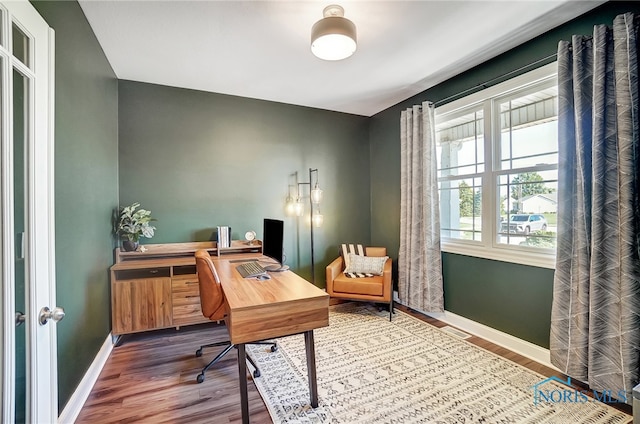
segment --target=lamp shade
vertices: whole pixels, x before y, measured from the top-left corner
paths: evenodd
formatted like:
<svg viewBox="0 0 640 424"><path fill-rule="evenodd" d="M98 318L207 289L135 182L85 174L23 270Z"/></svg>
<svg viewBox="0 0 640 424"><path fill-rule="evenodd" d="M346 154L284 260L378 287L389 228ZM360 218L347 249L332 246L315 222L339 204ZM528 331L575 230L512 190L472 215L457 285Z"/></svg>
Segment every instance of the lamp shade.
<svg viewBox="0 0 640 424"><path fill-rule="evenodd" d="M295 215L299 217L303 216L304 212L304 204L303 204L301 199L298 198L296 202L294 207Z"/></svg>
<svg viewBox="0 0 640 424"><path fill-rule="evenodd" d="M295 208L295 204L293 200L289 195L286 199L286 203L285 210L287 215L290 216L294 216L296 211Z"/></svg>
<svg viewBox="0 0 640 424"><path fill-rule="evenodd" d="M345 59L350 56L356 51L357 45L356 27L354 23L344 17L344 10L341 6L335 5L330 5L323 10L324 18L315 23L312 28L311 35L311 49L314 55L321 59L333 61Z"/></svg>
<svg viewBox="0 0 640 424"><path fill-rule="evenodd" d="M315 187L311 192L311 199L314 204L318 204L322 201L323 195L323 191L319 187L317 183L316 183Z"/></svg>
<svg viewBox="0 0 640 424"><path fill-rule="evenodd" d="M324 219L323 220L323 216L319 211L315 213L314 213L312 217L312 224L316 227L321 227L323 223Z"/></svg>

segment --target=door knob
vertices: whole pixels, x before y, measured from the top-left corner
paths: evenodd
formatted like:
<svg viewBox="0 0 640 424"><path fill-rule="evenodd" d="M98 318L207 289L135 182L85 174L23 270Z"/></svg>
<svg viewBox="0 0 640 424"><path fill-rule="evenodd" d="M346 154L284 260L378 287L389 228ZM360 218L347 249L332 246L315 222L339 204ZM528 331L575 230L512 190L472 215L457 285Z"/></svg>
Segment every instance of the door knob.
<svg viewBox="0 0 640 424"><path fill-rule="evenodd" d="M63 319L65 315L63 308L57 307L52 311L47 307L43 307L40 311L39 315L39 319L40 325L45 325L51 318L55 323Z"/></svg>
<svg viewBox="0 0 640 424"><path fill-rule="evenodd" d="M19 311L17 311L15 315L15 319L16 327L18 327L24 323L25 321L26 315Z"/></svg>

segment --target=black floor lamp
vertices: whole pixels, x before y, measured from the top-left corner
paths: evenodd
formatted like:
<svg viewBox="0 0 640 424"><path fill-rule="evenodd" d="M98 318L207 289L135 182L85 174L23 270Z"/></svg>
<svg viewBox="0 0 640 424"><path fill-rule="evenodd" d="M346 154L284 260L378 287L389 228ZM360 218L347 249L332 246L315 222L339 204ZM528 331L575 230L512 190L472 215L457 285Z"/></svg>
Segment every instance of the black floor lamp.
<svg viewBox="0 0 640 424"><path fill-rule="evenodd" d="M319 208L319 204L322 200L323 192L319 187L318 182L318 169L309 168L309 182L298 182L296 202L294 206L294 209L296 216L300 217L304 215L304 204L300 195L300 185L308 185L310 189L309 201L310 209L310 233L311 255L311 274L312 282L315 286L315 270L314 247L314 227L320 227L323 223L323 217L320 213ZM315 185L313 185L313 179L312 179L314 172L316 176ZM316 209L314 212L314 205L316 205Z"/></svg>

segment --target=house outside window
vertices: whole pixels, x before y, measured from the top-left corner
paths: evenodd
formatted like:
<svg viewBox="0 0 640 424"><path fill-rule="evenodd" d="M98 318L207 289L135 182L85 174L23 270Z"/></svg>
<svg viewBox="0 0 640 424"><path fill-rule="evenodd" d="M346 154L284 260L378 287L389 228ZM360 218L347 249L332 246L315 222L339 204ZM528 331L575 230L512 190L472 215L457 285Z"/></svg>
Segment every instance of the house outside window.
<svg viewBox="0 0 640 424"><path fill-rule="evenodd" d="M436 108L436 134L440 201L442 246L443 251L550 268L554 268L557 225L557 171L558 167L557 124L558 105L556 67L554 63L455 101Z"/></svg>

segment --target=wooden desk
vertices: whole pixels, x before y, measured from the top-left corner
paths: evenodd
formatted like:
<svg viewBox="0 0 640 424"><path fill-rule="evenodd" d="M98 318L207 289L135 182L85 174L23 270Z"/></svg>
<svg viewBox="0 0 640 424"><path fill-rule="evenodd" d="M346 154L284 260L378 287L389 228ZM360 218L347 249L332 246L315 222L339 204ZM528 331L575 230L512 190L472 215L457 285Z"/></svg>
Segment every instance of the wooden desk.
<svg viewBox="0 0 640 424"><path fill-rule="evenodd" d="M311 403L314 408L318 406L313 329L329 325L328 315L329 295L291 271L269 273L272 279L262 281L254 279L244 279L235 268L240 263L233 260L252 258L265 258L260 255L245 255L240 256L232 255L222 258L212 258L221 281L227 304L227 315L225 319L232 343L237 345L243 423L249 422L246 370L246 356L245 343L296 334L304 332Z"/></svg>

